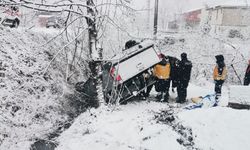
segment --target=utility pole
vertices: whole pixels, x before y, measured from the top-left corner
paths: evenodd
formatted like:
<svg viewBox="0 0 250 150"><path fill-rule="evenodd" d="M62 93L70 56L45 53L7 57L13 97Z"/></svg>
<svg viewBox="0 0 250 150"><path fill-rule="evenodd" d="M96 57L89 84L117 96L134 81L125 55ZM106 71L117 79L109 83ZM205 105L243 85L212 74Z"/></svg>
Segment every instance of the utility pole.
<svg viewBox="0 0 250 150"><path fill-rule="evenodd" d="M147 0L147 10L148 8L147 13L147 28L149 31L150 27L150 10L151 12L150 7L150 0Z"/></svg>
<svg viewBox="0 0 250 150"><path fill-rule="evenodd" d="M88 26L89 40L89 55L90 59L89 66L91 73L90 77L93 81L94 87L95 85L97 97L93 97L94 100L98 101L98 106L103 105L104 103L104 99L102 83L101 75L102 69L101 65L102 63L102 50L98 45L97 37L98 33L96 26L96 19L97 13L98 13L96 9L94 9L95 4L94 4L93 0L87 0L86 4L90 7L87 8L87 14L91 17L86 19Z"/></svg>
<svg viewBox="0 0 250 150"><path fill-rule="evenodd" d="M154 18L154 38L156 39L157 30L158 22L158 0L155 0L155 5Z"/></svg>

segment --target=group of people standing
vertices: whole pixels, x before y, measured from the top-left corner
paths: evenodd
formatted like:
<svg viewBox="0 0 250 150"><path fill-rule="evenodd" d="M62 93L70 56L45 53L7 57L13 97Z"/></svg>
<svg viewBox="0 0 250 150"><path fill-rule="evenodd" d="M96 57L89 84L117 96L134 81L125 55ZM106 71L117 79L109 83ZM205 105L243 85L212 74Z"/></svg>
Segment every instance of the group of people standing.
<svg viewBox="0 0 250 150"><path fill-rule="evenodd" d="M162 102L168 102L169 98L169 94L170 84L172 81L172 90L177 87L177 95L176 102L179 103L183 103L186 101L187 93L187 88L190 80L192 67L192 63L191 61L187 59L187 54L182 52L181 56L181 60L178 59L174 57L166 56L162 54L162 61L154 66L153 71L153 79L155 80L155 84L154 84L156 92L158 92L157 97L156 95L157 100L161 101ZM214 68L213 73L213 77L215 85L214 92L215 90L215 98L218 102L221 96L222 86L225 81L227 74L227 69L224 60L224 56L222 55L217 55L215 56L216 60L216 65ZM245 75L244 80L244 85L249 85L250 81L250 59L249 62ZM153 86L154 85L152 85L147 88L147 90L145 94L147 98Z"/></svg>
<svg viewBox="0 0 250 150"><path fill-rule="evenodd" d="M162 54L161 57L162 57L162 61L154 66L153 71L153 77L155 81L155 89L158 93L157 97L156 95L157 100L161 101L162 102L168 102L169 96L170 83L172 82L172 86L173 88L177 87L177 92L178 96L176 102L179 103L184 103L186 100L187 93L187 89L189 82L191 74L192 64L187 58L187 54L182 52L181 56L181 60L178 60L177 58L166 56ZM146 96L149 96L149 94L153 86L154 85L152 85L148 87L146 92Z"/></svg>
<svg viewBox="0 0 250 150"><path fill-rule="evenodd" d="M156 97L159 101L164 102L168 102L169 96L170 83L172 82L172 92L177 86L177 94L176 103L183 103L186 101L187 93L187 88L190 80L192 67L192 62L187 59L187 54L182 52L181 56L181 60L174 57L166 56L161 54L162 61L155 65L153 69L153 76L147 75L143 78L148 78L142 81L142 82L146 81L147 82L150 80L154 80L155 84L148 86L146 91L142 94L144 98L149 96L151 90L154 85L155 89L158 93ZM216 55L216 65L213 71L213 77L215 85L214 91L216 96L217 101L221 96L222 86L225 81L227 74L227 69L225 64L223 55ZM244 79L244 85L250 85L250 58L249 60ZM139 43L135 41L131 40L126 43L125 50ZM143 83L142 85L147 85L147 83Z"/></svg>

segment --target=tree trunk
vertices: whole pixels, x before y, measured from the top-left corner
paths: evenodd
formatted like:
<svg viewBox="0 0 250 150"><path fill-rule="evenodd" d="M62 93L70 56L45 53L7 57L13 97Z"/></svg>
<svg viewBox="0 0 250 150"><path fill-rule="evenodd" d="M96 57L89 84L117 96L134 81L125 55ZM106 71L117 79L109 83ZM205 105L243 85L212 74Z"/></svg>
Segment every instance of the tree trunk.
<svg viewBox="0 0 250 150"><path fill-rule="evenodd" d="M102 81L101 75L102 71L102 66L101 68L102 62L102 49L98 47L97 48L98 41L97 43L97 38L96 21L97 11L91 8L87 8L87 12L90 17L91 15L91 19L89 18L87 18L87 22L89 29L88 28L89 38L89 43L90 59L89 66L91 71L91 75L90 78L92 78L94 82L94 87L95 85L96 89L97 96L94 98L93 99L97 101L99 106L104 104L104 99ZM93 7L95 6L93 2L93 0L87 0L87 5L91 7Z"/></svg>

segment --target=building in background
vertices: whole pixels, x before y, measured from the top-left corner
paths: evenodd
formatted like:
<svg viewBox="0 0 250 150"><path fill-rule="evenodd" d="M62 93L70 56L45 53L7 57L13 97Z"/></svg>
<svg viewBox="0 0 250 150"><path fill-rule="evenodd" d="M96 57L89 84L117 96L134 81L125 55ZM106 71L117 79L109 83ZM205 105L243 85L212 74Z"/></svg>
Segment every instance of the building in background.
<svg viewBox="0 0 250 150"><path fill-rule="evenodd" d="M221 5L219 6L212 7L204 9L203 8L202 15L201 26L205 24L209 24L211 26L211 30L210 32L218 34L224 34L232 32L238 32L238 34L245 34L249 32L248 30L250 26L250 7L246 6L225 6Z"/></svg>
<svg viewBox="0 0 250 150"><path fill-rule="evenodd" d="M208 31L213 34L226 34L226 35L234 37L234 35L240 37L245 36L249 36L250 22L250 7L248 6L239 6L231 5L233 6L227 5L221 5L217 6L197 9L195 10L188 11L179 15L173 20L168 23L168 29L171 30L187 30L185 29L199 30L204 28Z"/></svg>
<svg viewBox="0 0 250 150"><path fill-rule="evenodd" d="M201 17L202 9L194 9L196 10L192 10L179 14L175 14L175 16L173 20L169 22L168 23L168 29L173 30L177 30L194 29L198 29L200 26L201 21Z"/></svg>
<svg viewBox="0 0 250 150"><path fill-rule="evenodd" d="M196 28L198 28L200 25L201 19L201 15L202 9L196 9L198 10L193 10L185 13L181 15L183 16L180 17L182 17L184 22L185 22L185 27Z"/></svg>

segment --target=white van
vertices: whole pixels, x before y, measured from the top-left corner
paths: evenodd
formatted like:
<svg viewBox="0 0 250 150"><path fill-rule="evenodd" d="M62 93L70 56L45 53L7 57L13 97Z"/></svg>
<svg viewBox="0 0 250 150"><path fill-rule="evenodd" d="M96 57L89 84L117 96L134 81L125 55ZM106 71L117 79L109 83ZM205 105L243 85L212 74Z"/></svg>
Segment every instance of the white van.
<svg viewBox="0 0 250 150"><path fill-rule="evenodd" d="M150 74L153 67L162 60L162 56L160 51L155 45L154 41L150 40L145 40L128 49L124 50L122 55L115 57L115 62L110 63L108 67L103 67L107 69L103 71L110 74L105 76L103 72L103 81L104 85L103 87L105 90L105 94L106 99L112 99L117 101L117 98L121 102L125 102L131 98L139 95L147 86L151 85L155 81L149 82L145 82L144 78L144 74L146 73Z"/></svg>

